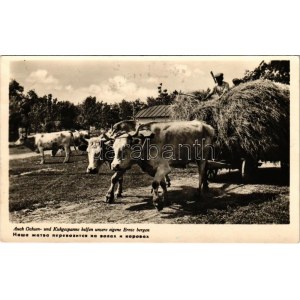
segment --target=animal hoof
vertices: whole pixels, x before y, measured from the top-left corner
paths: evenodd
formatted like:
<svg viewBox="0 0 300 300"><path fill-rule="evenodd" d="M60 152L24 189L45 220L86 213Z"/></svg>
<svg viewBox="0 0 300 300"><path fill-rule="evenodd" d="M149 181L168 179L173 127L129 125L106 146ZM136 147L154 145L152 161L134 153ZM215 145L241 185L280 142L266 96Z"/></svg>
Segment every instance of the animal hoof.
<svg viewBox="0 0 300 300"><path fill-rule="evenodd" d="M159 202L155 202L154 205L157 210L160 211L162 210L164 206L163 207L163 202L161 201Z"/></svg>
<svg viewBox="0 0 300 300"><path fill-rule="evenodd" d="M112 204L114 201L114 196L108 195L106 197L106 203Z"/></svg>

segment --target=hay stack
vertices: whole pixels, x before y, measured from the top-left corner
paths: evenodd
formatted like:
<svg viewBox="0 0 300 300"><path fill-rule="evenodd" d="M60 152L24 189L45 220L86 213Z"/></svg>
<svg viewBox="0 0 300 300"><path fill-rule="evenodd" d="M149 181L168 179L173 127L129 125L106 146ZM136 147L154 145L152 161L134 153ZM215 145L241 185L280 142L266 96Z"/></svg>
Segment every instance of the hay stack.
<svg viewBox="0 0 300 300"><path fill-rule="evenodd" d="M195 119L202 120L214 127L216 131L216 145L220 150L224 159L230 159L234 157L251 157L263 160L283 160L287 161L289 157L289 90L288 86L272 82L268 80L259 80L245 83L233 88L219 99L202 102L197 102L192 98L185 96L178 96L173 107L173 119L176 120L182 119L189 120Z"/></svg>

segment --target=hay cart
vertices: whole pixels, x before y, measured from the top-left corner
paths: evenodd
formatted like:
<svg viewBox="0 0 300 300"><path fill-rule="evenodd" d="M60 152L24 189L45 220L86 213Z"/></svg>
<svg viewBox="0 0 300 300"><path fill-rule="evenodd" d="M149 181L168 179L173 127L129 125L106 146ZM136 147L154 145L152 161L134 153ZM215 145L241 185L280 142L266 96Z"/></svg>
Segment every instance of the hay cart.
<svg viewBox="0 0 300 300"><path fill-rule="evenodd" d="M217 151L216 160L208 162L207 177L213 181L220 169L238 169L242 179L246 181L254 178L258 165L258 161L281 161L281 167L285 167L288 171L289 163L289 139L290 125L289 121L290 111L290 98L289 85L278 84L269 80L261 79L244 82L231 89L218 98L205 100L201 99L197 101L193 95L183 94L178 95L172 108L172 118L175 120L200 120L211 126L215 131L215 142L213 142Z"/></svg>

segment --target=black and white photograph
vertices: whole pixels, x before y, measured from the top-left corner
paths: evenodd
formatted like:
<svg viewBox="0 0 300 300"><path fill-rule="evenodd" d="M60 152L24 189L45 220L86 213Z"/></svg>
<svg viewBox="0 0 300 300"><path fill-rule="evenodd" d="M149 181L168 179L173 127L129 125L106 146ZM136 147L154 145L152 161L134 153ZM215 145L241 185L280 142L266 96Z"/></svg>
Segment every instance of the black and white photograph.
<svg viewBox="0 0 300 300"><path fill-rule="evenodd" d="M2 98L7 101L7 143L2 139L2 154L7 153L7 175L7 200L1 199L1 211L11 229L8 239L29 239L33 237L75 240L86 237L102 242L114 239L170 240L210 240L203 228L208 225L224 225L216 227L205 227L214 232L211 237L212 241L219 240L214 234L232 224L232 240L247 240L247 234L236 235L239 225L248 225L250 240L265 240L259 228L267 228L266 241L272 240L272 232L281 241L296 241L299 228L299 199L290 191L298 186L297 177L299 150L294 138L293 126L299 110L299 58L293 56L51 56L3 57L2 71L6 79ZM275 229L282 224L283 233Z"/></svg>

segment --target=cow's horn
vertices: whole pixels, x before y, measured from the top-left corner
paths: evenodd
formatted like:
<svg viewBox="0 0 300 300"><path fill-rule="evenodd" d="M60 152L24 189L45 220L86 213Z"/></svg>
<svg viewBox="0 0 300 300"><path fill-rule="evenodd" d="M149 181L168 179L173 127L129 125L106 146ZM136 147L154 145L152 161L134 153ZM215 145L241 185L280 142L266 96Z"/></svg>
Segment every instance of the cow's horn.
<svg viewBox="0 0 300 300"><path fill-rule="evenodd" d="M102 133L103 137L108 141L113 139L109 137L108 137L106 133Z"/></svg>
<svg viewBox="0 0 300 300"><path fill-rule="evenodd" d="M136 131L130 136L134 137L138 136L140 128L143 127L143 124L141 124L137 127Z"/></svg>

